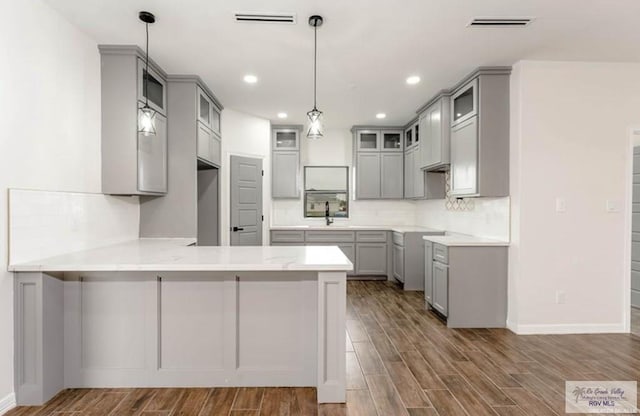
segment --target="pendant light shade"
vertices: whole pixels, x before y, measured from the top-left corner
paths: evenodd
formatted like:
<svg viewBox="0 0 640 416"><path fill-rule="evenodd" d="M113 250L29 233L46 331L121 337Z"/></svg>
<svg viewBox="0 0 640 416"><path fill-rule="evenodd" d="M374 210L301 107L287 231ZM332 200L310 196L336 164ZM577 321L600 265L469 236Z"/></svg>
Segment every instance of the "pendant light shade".
<svg viewBox="0 0 640 416"><path fill-rule="evenodd" d="M308 121L307 132L306 136L310 139L319 139L323 137L324 128L323 123L323 112L317 109L316 101L317 93L317 28L322 25L323 21L322 17L318 15L314 15L309 18L309 25L314 28L314 106L312 110L307 113Z"/></svg>
<svg viewBox="0 0 640 416"><path fill-rule="evenodd" d="M145 103L138 110L138 132L146 136L156 135L155 121L156 123L156 111L151 108L148 104L148 92L149 64L149 36L148 27L155 22L155 17L152 13L144 11L139 12L139 18L145 25L146 34L145 69L143 73L143 87L145 99Z"/></svg>

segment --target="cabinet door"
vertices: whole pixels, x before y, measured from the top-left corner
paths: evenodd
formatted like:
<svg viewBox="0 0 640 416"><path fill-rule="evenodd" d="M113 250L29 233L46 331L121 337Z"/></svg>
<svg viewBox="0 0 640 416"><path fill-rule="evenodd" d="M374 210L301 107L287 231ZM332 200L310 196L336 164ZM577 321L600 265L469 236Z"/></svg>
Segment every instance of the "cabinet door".
<svg viewBox="0 0 640 416"><path fill-rule="evenodd" d="M198 87L198 120L205 125L210 128L212 128L212 112L213 106L211 101L205 93Z"/></svg>
<svg viewBox="0 0 640 416"><path fill-rule="evenodd" d="M386 243L358 243L356 246L356 273L359 275L387 275L387 247Z"/></svg>
<svg viewBox="0 0 640 416"><path fill-rule="evenodd" d="M371 130L359 130L356 135L357 151L362 152L376 152L380 151L380 132Z"/></svg>
<svg viewBox="0 0 640 416"><path fill-rule="evenodd" d="M425 252L424 258L425 266L424 268L425 272L425 281L424 285L425 297L425 302L430 305L432 305L433 301L433 243L425 240L424 242Z"/></svg>
<svg viewBox="0 0 640 416"><path fill-rule="evenodd" d="M459 124L452 128L451 139L451 195L460 196L473 195L477 194L478 147L478 140L477 117L474 117Z"/></svg>
<svg viewBox="0 0 640 416"><path fill-rule="evenodd" d="M413 145L413 127L411 127L407 129L406 128L404 136L405 138L405 142L404 144L405 150L409 148Z"/></svg>
<svg viewBox="0 0 640 416"><path fill-rule="evenodd" d="M403 154L399 153L381 153L381 197L388 199L403 199Z"/></svg>
<svg viewBox="0 0 640 416"><path fill-rule="evenodd" d="M413 198L415 190L414 187L414 154L413 149L406 152L404 158L404 198L409 199Z"/></svg>
<svg viewBox="0 0 640 416"><path fill-rule="evenodd" d="M163 193L167 193L167 119L160 114L156 114L156 135L152 136L145 136L142 134L138 134L138 190L142 192Z"/></svg>
<svg viewBox="0 0 640 416"><path fill-rule="evenodd" d="M148 74L145 68L144 60L138 59L138 99L142 104L147 103L153 109L163 115L166 115L166 83L159 73L158 73L150 67Z"/></svg>
<svg viewBox="0 0 640 416"><path fill-rule="evenodd" d="M197 157L212 163L212 151L213 135L212 131L202 124L198 122L197 141Z"/></svg>
<svg viewBox="0 0 640 416"><path fill-rule="evenodd" d="M218 133L219 135L221 132L221 115L219 111L214 107L212 109L212 117L211 126L214 132Z"/></svg>
<svg viewBox="0 0 640 416"><path fill-rule="evenodd" d="M422 133L422 141L420 144L420 150L419 165L421 168L427 165L432 153L432 141L430 135L430 125L429 110L427 110L419 116L419 120L420 130Z"/></svg>
<svg viewBox="0 0 640 416"><path fill-rule="evenodd" d="M287 150L299 150L299 131L296 129L276 129L272 131L272 148L274 151Z"/></svg>
<svg viewBox="0 0 640 416"><path fill-rule="evenodd" d="M422 145L422 143L418 143L415 147L413 154L414 156L412 161L413 163L413 167L412 171L413 177L413 198L424 198L425 194L425 172L421 168L421 152L420 148Z"/></svg>
<svg viewBox="0 0 640 416"><path fill-rule="evenodd" d="M398 245L394 245L393 250L393 273L395 278L404 283L404 247Z"/></svg>
<svg viewBox="0 0 640 416"><path fill-rule="evenodd" d="M280 151L272 153L272 198L299 198L299 193L298 179L299 173L299 155L297 151Z"/></svg>
<svg viewBox="0 0 640 416"><path fill-rule="evenodd" d="M221 139L217 135L213 134L211 137L210 146L210 152L211 162L215 165L219 167L221 166Z"/></svg>
<svg viewBox="0 0 640 416"><path fill-rule="evenodd" d="M403 131L383 131L381 134L381 140L382 142L381 151L387 152L391 152L393 151L398 152L402 152L402 141Z"/></svg>
<svg viewBox="0 0 640 416"><path fill-rule="evenodd" d="M432 306L446 317L448 314L448 275L449 267L438 262L433 262L433 301Z"/></svg>
<svg viewBox="0 0 640 416"><path fill-rule="evenodd" d="M378 199L381 195L380 176L381 178L380 161L380 153L358 153L357 158L356 181L356 197L359 199Z"/></svg>

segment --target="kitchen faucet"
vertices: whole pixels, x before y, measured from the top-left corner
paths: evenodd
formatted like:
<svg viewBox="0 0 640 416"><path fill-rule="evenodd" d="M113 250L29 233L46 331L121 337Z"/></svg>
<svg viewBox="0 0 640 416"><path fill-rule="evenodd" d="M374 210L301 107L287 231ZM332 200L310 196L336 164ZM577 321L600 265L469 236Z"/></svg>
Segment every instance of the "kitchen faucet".
<svg viewBox="0 0 640 416"><path fill-rule="evenodd" d="M325 216L326 224L327 226L331 225L334 221L329 217L330 213L329 207L329 203L327 200L325 203Z"/></svg>

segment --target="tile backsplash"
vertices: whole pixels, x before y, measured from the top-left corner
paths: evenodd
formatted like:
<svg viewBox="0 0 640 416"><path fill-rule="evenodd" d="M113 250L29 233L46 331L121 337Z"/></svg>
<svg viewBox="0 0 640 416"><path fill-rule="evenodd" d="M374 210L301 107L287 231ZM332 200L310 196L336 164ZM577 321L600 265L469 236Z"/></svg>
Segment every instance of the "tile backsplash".
<svg viewBox="0 0 640 416"><path fill-rule="evenodd" d="M9 264L31 261L70 252L99 247L138 238L139 232L139 203L137 197L119 197L99 194L9 189Z"/></svg>

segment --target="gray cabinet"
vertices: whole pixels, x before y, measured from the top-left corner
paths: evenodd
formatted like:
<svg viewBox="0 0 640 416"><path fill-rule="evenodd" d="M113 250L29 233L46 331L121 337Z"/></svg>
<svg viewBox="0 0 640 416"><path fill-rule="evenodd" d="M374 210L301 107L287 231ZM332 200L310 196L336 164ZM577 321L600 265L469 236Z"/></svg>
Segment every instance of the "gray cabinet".
<svg viewBox="0 0 640 416"><path fill-rule="evenodd" d="M101 59L101 128L102 192L108 194L131 195L163 195L168 191L167 182L167 113L166 75L159 66L150 60L148 89L144 88L143 78L146 74L143 65L144 54L138 47L99 45ZM138 109L143 106L148 97L149 106L156 110L156 135L146 137L138 134Z"/></svg>
<svg viewBox="0 0 640 416"><path fill-rule="evenodd" d="M421 149L420 168L431 170L439 170L446 169L450 162L450 99L448 95L442 95L425 110L420 114L419 119L420 130L422 134L422 140L420 144Z"/></svg>
<svg viewBox="0 0 640 416"><path fill-rule="evenodd" d="M404 247L398 244L394 244L393 249L393 276L401 282L404 282Z"/></svg>
<svg viewBox="0 0 640 416"><path fill-rule="evenodd" d="M464 80L455 88L450 102L451 120L450 152L451 188L451 195L459 197L497 197L509 195L509 82L510 68L481 68Z"/></svg>
<svg viewBox="0 0 640 416"><path fill-rule="evenodd" d="M381 198L381 174L380 153L368 153L362 152L357 154L356 183L356 199L377 199Z"/></svg>
<svg viewBox="0 0 640 416"><path fill-rule="evenodd" d="M356 248L356 273L360 275L386 275L387 271L387 243L357 243Z"/></svg>
<svg viewBox="0 0 640 416"><path fill-rule="evenodd" d="M449 267L442 263L434 261L433 264L433 287L432 291L433 295L432 307L446 317L448 314L448 300L449 292L448 294L449 276Z"/></svg>
<svg viewBox="0 0 640 416"><path fill-rule="evenodd" d="M414 183L415 179L414 172L414 166L415 154L414 149L410 149L404 153L404 199L413 199L415 190Z"/></svg>
<svg viewBox="0 0 640 416"><path fill-rule="evenodd" d="M146 136L142 134L138 134L138 190L147 193L163 193L167 191L167 119L158 113L155 118L156 136Z"/></svg>
<svg viewBox="0 0 640 416"><path fill-rule="evenodd" d="M222 106L199 76L169 75L167 79L167 111L169 115L168 126L168 157L167 176L169 192L161 198L143 195L140 199L140 236L150 238L166 237L177 238L197 238L198 244L215 245L219 242L219 181L218 170L214 167L220 165L220 137L211 129L198 120L200 111L199 104L200 99L205 93L210 112L222 112ZM158 142L151 137L149 141L158 147ZM206 147L206 160L201 156ZM215 141L218 145L210 147L211 141Z"/></svg>
<svg viewBox="0 0 640 416"><path fill-rule="evenodd" d="M300 196L300 133L302 126L273 125L272 130L272 199L298 199Z"/></svg>
<svg viewBox="0 0 640 416"><path fill-rule="evenodd" d="M198 88L197 105L198 103L197 117L198 121L218 135L220 135L220 110L218 107L206 92L202 88Z"/></svg>
<svg viewBox="0 0 640 416"><path fill-rule="evenodd" d="M433 243L430 241L424 241L424 251L425 249L424 260L425 281L424 283L425 303L425 307L427 307L433 303L433 271L432 267L433 251Z"/></svg>
<svg viewBox="0 0 640 416"><path fill-rule="evenodd" d="M355 192L356 199L402 199L404 182L403 164L402 130L398 128L386 127L377 129L353 126L352 130L354 137L354 173L356 181Z"/></svg>
<svg viewBox="0 0 640 416"><path fill-rule="evenodd" d="M334 246L338 246L354 265L354 270L348 273L351 276L382 276L387 277L390 262L388 250L388 232L384 230L351 231L326 229L328 230L271 230L271 245L277 246L281 245Z"/></svg>
<svg viewBox="0 0 640 416"><path fill-rule="evenodd" d="M443 199L445 196L445 176L444 172L427 172L422 169L422 156L421 149L424 144L420 142L414 143L411 148L405 151L404 158L404 199ZM416 138L416 129L411 129L414 140Z"/></svg>
<svg viewBox="0 0 640 416"><path fill-rule="evenodd" d="M197 155L198 159L210 165L217 167L221 167L221 141L214 131L200 122L198 120L197 145Z"/></svg>

